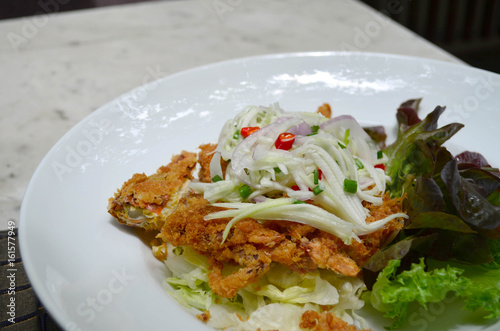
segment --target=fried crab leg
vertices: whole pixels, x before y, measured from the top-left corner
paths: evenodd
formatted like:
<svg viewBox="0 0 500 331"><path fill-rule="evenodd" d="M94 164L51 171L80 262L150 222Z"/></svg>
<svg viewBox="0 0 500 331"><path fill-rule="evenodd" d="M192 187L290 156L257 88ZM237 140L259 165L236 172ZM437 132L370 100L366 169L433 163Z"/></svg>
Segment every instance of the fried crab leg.
<svg viewBox="0 0 500 331"><path fill-rule="evenodd" d="M259 222L250 218L244 219L235 224L224 242L221 235L230 219L204 220L207 214L221 210L221 208L213 206L199 194L190 193L179 201L177 208L167 217L161 233L156 237L175 246L188 246L209 258L210 272L208 276L209 286L218 296L232 298L239 290L256 281L268 271L272 262L280 263L295 271L302 273L313 271L319 268L325 268L347 276L357 276L366 260L378 251L389 235L403 226L397 219L387 223L385 227L363 238L361 243L356 242L348 247L337 237L307 225L286 221L273 221ZM398 200L386 198L383 206L370 206L373 215L369 222L382 218L400 208ZM231 265L236 266L236 271L227 275L223 268Z"/></svg>
<svg viewBox="0 0 500 331"><path fill-rule="evenodd" d="M108 212L121 223L135 227L139 227L149 230L160 230L164 223L165 218L170 214L177 204L180 199L185 195L188 190L188 186L193 178L192 174L197 164L197 158L195 153L183 151L181 154L174 156L168 165L160 167L155 174L148 176L144 174L134 174L132 178L125 182L121 188L117 191L113 197L109 199Z"/></svg>

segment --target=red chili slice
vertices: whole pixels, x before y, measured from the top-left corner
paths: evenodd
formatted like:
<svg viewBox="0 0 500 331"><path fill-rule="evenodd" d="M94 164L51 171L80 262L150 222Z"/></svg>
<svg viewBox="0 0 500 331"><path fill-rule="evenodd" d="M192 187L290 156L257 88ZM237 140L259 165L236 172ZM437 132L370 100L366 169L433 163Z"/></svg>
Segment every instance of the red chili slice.
<svg viewBox="0 0 500 331"><path fill-rule="evenodd" d="M375 168L379 168L385 171L385 165L383 164L378 164L373 167Z"/></svg>
<svg viewBox="0 0 500 331"><path fill-rule="evenodd" d="M278 137L275 142L275 145L276 149L288 150L291 149L295 139L295 135L291 133L285 132L286 133L281 133Z"/></svg>
<svg viewBox="0 0 500 331"><path fill-rule="evenodd" d="M241 136L243 136L245 138L252 134L260 129L260 127L243 127L241 130Z"/></svg>
<svg viewBox="0 0 500 331"><path fill-rule="evenodd" d="M291 186L291 189L295 191L299 191L301 190L299 186L298 185L295 185ZM312 189L310 188L307 189L310 191L312 191Z"/></svg>

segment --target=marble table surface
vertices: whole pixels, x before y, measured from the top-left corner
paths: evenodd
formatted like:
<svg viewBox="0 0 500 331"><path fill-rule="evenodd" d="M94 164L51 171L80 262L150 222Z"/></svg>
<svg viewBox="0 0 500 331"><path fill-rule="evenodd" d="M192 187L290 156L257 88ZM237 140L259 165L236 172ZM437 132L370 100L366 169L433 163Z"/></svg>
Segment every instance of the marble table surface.
<svg viewBox="0 0 500 331"><path fill-rule="evenodd" d="M30 179L38 164L49 150L71 127L105 103L146 82L186 69L218 61L254 55L289 52L320 51L352 51L389 53L415 56L460 63L459 60L365 5L354 0L251 0L207 0L157 1L61 13L46 14L50 3L56 10L60 3L55 0L43 2L38 16L0 21L0 229L6 229L8 220L17 224L23 195ZM405 10L401 4L394 2L387 12Z"/></svg>

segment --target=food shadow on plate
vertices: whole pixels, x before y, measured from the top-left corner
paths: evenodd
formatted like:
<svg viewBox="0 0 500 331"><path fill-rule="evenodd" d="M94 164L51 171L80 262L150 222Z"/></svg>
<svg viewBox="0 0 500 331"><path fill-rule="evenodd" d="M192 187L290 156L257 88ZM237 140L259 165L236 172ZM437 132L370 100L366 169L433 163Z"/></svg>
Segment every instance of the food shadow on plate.
<svg viewBox="0 0 500 331"><path fill-rule="evenodd" d="M157 232L153 231L147 231L142 228L138 227L131 227L120 223L114 218L110 216L108 222L114 227L122 232L134 237L139 238L144 245L151 249L151 242L156 236Z"/></svg>
<svg viewBox="0 0 500 331"><path fill-rule="evenodd" d="M498 319L485 319L486 313L481 311L472 312L465 309L463 300L450 293L443 301L428 304L424 307L416 303L411 305L408 310L408 319L405 325L401 328L395 330L408 331L433 331L438 330L442 331L463 330L498 330ZM391 325L392 320L384 317L382 313L374 309L368 302L363 309L361 314L368 322L372 330L383 330Z"/></svg>

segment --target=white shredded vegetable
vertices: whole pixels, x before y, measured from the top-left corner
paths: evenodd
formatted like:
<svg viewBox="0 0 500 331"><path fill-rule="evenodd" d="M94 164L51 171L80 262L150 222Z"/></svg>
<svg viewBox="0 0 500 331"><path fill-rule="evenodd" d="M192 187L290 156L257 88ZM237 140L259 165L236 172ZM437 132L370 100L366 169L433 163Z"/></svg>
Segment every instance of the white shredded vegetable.
<svg viewBox="0 0 500 331"><path fill-rule="evenodd" d="M360 236L375 231L394 218L407 217L402 212L371 223L365 223L370 211L363 206L364 201L377 205L382 205L382 197L388 178L380 167L388 158L377 150L376 145L353 117L345 115L330 119L316 113L285 112L277 103L267 107L250 106L224 125L219 137L217 148L210 166L212 177L216 175L224 180L212 183L191 183L191 188L200 193L212 204L228 209L207 215L205 219L232 218L222 235L225 240L233 224L249 216L258 220L285 220L304 223L333 234L349 244ZM281 133L294 133L295 139L290 148L278 149L275 144ZM246 137L242 137L241 130L246 127L257 127L260 129ZM224 174L220 165L221 159L229 163Z"/></svg>

